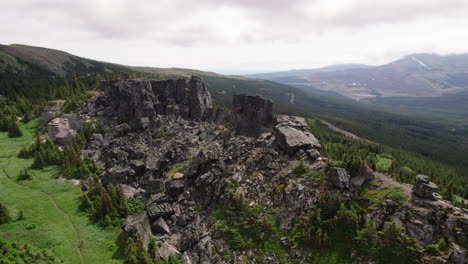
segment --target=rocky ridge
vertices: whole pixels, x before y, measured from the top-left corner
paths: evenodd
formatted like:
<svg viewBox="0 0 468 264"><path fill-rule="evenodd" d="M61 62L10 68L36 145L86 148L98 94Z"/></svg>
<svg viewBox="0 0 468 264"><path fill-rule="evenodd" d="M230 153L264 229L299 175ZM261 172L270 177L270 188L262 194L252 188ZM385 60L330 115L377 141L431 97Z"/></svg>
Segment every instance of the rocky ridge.
<svg viewBox="0 0 468 264"><path fill-rule="evenodd" d="M271 101L259 96L241 95L234 96L232 113L228 114L214 107L207 86L197 77L186 79L159 81L119 80L104 82L99 95L85 102L83 106L75 115L82 120L98 119L108 133L104 135L96 134L84 153L97 161L104 171L102 184L123 184L127 195L141 198L146 204L146 211L141 215L128 217L124 229L128 236L140 239L147 243L152 236L158 240L160 257L166 258L171 254L182 259L186 263L239 263L256 262L253 249L234 253L232 261L223 260L220 253L227 251L228 245L211 216L212 209L230 199L233 194L239 195L253 206L258 205L276 208L281 228L289 228L297 213L312 208L321 194L333 196L339 194L351 201L358 196L358 189L368 185L376 177L371 169L366 168L353 177L343 168L333 168L327 171L325 186L319 180L294 173L293 168L299 158L316 171L323 169L327 159L320 155L320 144L309 130L304 118L281 115L274 117ZM466 211L453 206L436 194L437 188L428 177L418 175L411 199L402 206L389 199L380 206L369 204L367 212L359 217L362 222L374 220L380 230L386 221L394 221L423 245L434 243L444 237L450 244L450 248L443 261L450 263L467 263L468 251L461 245L467 245L468 216ZM287 259L305 264L308 252L291 245ZM280 261L274 256L266 256L262 263L276 263Z"/></svg>

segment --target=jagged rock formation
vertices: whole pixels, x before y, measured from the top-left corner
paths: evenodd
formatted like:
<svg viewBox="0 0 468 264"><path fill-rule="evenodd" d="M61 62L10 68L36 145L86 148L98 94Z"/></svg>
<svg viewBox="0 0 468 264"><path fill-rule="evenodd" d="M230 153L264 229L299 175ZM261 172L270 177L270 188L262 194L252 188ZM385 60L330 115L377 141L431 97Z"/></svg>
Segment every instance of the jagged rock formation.
<svg viewBox="0 0 468 264"><path fill-rule="evenodd" d="M242 135L252 137L258 137L261 133L270 131L274 122L273 111L273 102L258 95L250 95L242 94L234 96L232 112L230 118L230 129L238 135Z"/></svg>
<svg viewBox="0 0 468 264"><path fill-rule="evenodd" d="M436 200L435 199L434 195L438 190L438 186L432 182L431 183L430 178L429 176L421 175L417 175L416 178L416 182L413 188L413 193L423 198Z"/></svg>
<svg viewBox="0 0 468 264"><path fill-rule="evenodd" d="M77 132L73 129L71 128L71 124L68 119L69 118L55 118L47 124L47 129L48 135L55 143L59 144L63 144L73 139Z"/></svg>
<svg viewBox="0 0 468 264"><path fill-rule="evenodd" d="M99 119L107 132L105 136L96 134L84 153L97 161L104 171L102 184L122 184L127 195L140 197L146 205L146 212L139 216L128 217L124 229L128 236L141 239L146 243L153 236L158 241L160 257L166 258L171 254L180 258L186 263L227 263L220 257L220 252L226 252L228 246L217 223L212 223L211 210L236 195L249 202L249 206L266 205L275 208L281 228L290 228L298 212L303 212L313 207L322 194L333 196L340 195L349 200L356 198L358 187L363 188L376 174L367 167L352 177L344 168L330 168L323 185L320 179L309 178L294 172L292 168L299 158L316 171L324 168L326 159L319 154L320 144L308 129L305 120L299 117L281 116L273 117L272 102L259 96L239 95L234 97L232 113L229 117L221 110L213 108L209 92L198 77L189 79L158 81L115 80L103 83L103 93L86 102L78 114L85 119ZM418 176L413 198L402 206L390 200L380 205L369 204L366 213L360 216L360 221L364 223L372 219L380 230L386 221L394 221L404 228L406 233L418 239L421 244L437 243L440 238L445 238L450 243L450 254L445 257L453 263L462 264L466 259L466 250L461 245L467 245L468 216L466 211L454 207L433 193L436 189L427 178ZM306 263L307 251L293 246L287 238L282 238L281 243L289 249L286 258L292 262ZM232 263L256 263L253 249L233 253ZM279 259L274 256L265 256L263 263L278 263Z"/></svg>
<svg viewBox="0 0 468 264"><path fill-rule="evenodd" d="M198 121L203 120L209 120L218 123L223 122L225 116L221 109L213 109L211 96L207 89L206 84L202 83L200 78L194 76L189 80L183 79L175 80L153 81L129 80L115 80L102 83L103 89L112 95L108 103L112 104L112 112L120 121L124 122L135 121L145 128L152 122L157 115L166 115L174 118L179 117Z"/></svg>

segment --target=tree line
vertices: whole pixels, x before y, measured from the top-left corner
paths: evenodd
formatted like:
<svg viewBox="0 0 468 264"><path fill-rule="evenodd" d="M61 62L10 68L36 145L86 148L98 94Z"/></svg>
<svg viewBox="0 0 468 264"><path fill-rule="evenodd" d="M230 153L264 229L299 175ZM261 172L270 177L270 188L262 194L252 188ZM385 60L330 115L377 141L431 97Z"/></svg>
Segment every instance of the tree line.
<svg viewBox="0 0 468 264"><path fill-rule="evenodd" d="M322 145L322 154L334 160L357 164L360 162L366 162L373 170L392 175L399 182L414 184L416 174L422 174L431 176L432 181L438 184L445 199L451 200L456 203L454 195L466 198L468 198L468 181L466 181L467 172L463 169L454 167L426 158L414 153L363 140L357 140L347 137L329 129L326 125L317 120L310 120L309 125L311 132L315 135ZM463 206L462 203L457 205Z"/></svg>

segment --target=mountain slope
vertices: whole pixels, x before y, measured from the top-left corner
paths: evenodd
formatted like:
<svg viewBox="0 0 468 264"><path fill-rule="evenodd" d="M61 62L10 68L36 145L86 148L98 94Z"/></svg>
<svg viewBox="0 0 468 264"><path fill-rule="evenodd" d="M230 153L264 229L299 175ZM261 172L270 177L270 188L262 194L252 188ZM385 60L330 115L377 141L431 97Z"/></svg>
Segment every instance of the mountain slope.
<svg viewBox="0 0 468 264"><path fill-rule="evenodd" d="M441 56L430 54L413 54L405 57L399 60L377 67L346 69L334 71L325 71L270 79L273 81L295 86L307 90L309 87L338 92L351 98L357 99L378 97L399 96L425 97L438 96L458 92L468 87L468 77L466 77L468 72L468 54Z"/></svg>

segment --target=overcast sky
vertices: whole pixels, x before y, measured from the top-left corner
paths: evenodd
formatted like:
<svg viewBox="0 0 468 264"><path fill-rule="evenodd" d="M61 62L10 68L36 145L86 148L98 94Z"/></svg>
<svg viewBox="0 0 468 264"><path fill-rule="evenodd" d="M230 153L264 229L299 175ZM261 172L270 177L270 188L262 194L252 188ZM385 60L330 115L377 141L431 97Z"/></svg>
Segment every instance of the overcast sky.
<svg viewBox="0 0 468 264"><path fill-rule="evenodd" d="M245 73L319 67L333 64L348 63L382 64L411 53L432 52L441 54L458 53L468 53L468 0L192 0L0 0L0 44L20 43L63 50L84 57L134 66L176 67L191 68L229 73Z"/></svg>

